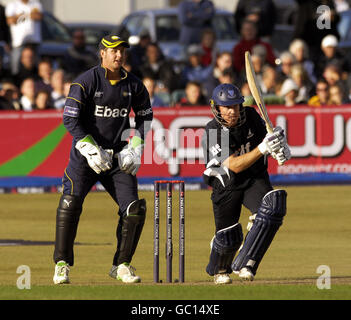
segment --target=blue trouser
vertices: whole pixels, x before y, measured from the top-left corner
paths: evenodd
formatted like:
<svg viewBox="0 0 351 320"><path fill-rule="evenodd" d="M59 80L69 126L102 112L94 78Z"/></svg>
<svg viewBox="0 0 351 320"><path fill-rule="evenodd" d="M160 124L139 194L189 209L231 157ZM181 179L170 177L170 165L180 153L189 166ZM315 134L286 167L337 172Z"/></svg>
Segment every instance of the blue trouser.
<svg viewBox="0 0 351 320"><path fill-rule="evenodd" d="M80 197L82 202L83 202L86 196L93 186L99 181L117 204L119 207L119 215L122 216L131 202L138 199L137 182L136 177L125 173L116 167L108 171L97 174L89 167L84 166L78 169L70 163L65 170L62 181L63 185L63 194L74 195Z"/></svg>
<svg viewBox="0 0 351 320"><path fill-rule="evenodd" d="M130 203L138 199L137 181L136 177L125 173L116 166L112 169L104 173L96 174L92 169L87 166L75 166L70 162L65 170L62 181L63 185L63 194L61 198L57 212L55 247L54 258L55 263L61 260L68 262L71 266L74 263L73 246L77 230L79 219L82 209L82 205L86 196L93 186L99 181L110 195L119 207L119 213L120 218L116 233L117 239L120 240L121 227L123 222L121 218L123 217ZM118 262L119 248L117 248L113 262L114 265Z"/></svg>

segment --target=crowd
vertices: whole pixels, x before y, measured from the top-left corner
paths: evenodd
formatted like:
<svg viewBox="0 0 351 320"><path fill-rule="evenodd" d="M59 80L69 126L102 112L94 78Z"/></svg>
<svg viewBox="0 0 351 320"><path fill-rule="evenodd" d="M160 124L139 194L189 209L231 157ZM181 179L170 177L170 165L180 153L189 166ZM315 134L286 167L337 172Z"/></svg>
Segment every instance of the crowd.
<svg viewBox="0 0 351 320"><path fill-rule="evenodd" d="M232 83L241 88L247 104L254 103L246 82L244 57L245 51L250 51L253 63L266 104L280 104L288 107L303 104L313 106L349 104L351 96L351 67L348 58L338 49L339 35L337 29L339 11L350 7L348 1L332 0L296 0L298 7L294 36L289 46L285 51L277 53L272 42L272 36L277 18L276 8L271 0L239 0L234 14L236 31L241 37L231 51L219 52L216 46L216 33L210 24L216 8L210 0L185 0L179 4L179 19L182 23L180 42L186 46L186 60L181 63L173 61L164 56L158 44L152 41L148 32L143 29L139 36L140 42L129 49L124 68L142 79L149 92L152 105L165 107L207 105L214 87L222 83ZM3 54L0 54L0 110L11 110L62 109L71 83L76 76L100 62L97 53L86 46L84 32L76 29L72 37L72 45L61 60L53 61L39 57L37 48L40 41L40 24L42 9L40 2L33 0L14 0L5 7L0 6L1 24L0 40L5 44L5 51L9 52L11 60L7 68L2 62ZM329 17L331 22L329 28L321 29L317 27L316 7L321 4L326 4L330 9Z"/></svg>

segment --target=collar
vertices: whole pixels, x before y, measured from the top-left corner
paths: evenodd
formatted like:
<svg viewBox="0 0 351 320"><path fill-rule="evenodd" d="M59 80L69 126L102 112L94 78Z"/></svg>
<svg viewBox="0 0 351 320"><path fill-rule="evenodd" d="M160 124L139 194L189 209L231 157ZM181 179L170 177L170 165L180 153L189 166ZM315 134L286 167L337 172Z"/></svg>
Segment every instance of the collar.
<svg viewBox="0 0 351 320"><path fill-rule="evenodd" d="M126 79L128 75L128 73L122 66L120 70L121 78L119 81ZM107 77L107 69L105 68L101 65L99 65L99 71L103 74L104 78L108 80Z"/></svg>

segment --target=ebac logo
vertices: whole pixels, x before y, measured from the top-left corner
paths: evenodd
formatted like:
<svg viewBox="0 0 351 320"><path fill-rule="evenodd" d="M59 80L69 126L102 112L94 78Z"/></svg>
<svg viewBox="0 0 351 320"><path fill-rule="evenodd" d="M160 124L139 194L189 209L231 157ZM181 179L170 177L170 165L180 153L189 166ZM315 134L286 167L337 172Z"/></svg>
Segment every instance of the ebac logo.
<svg viewBox="0 0 351 320"><path fill-rule="evenodd" d="M128 115L128 109L126 108L113 108L106 106L102 106L96 105L94 115L98 117L110 118L127 117Z"/></svg>

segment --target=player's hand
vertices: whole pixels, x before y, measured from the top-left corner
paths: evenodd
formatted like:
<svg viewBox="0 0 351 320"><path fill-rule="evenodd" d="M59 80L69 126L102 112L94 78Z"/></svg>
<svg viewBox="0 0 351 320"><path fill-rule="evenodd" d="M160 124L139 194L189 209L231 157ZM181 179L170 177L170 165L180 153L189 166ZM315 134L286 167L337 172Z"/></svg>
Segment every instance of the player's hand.
<svg viewBox="0 0 351 320"><path fill-rule="evenodd" d="M109 149L103 149L99 146L97 144L91 135L87 135L87 136L77 142L75 147L87 160L89 167L99 174L112 168L113 150Z"/></svg>
<svg viewBox="0 0 351 320"><path fill-rule="evenodd" d="M283 145L287 143L286 137L284 132L284 128L283 130L280 126L276 126L278 127L275 127L273 131L276 137L280 140L282 146Z"/></svg>
<svg viewBox="0 0 351 320"><path fill-rule="evenodd" d="M258 147L260 151L263 155L271 154L274 152L278 152L281 147L281 142L279 138L280 134L280 132L275 132L271 133L267 133L267 134L264 139L258 146Z"/></svg>
<svg viewBox="0 0 351 320"><path fill-rule="evenodd" d="M289 147L287 144L283 144L285 145L276 153L272 153L272 157L277 161L279 165L283 165L287 160L291 159L291 152Z"/></svg>
<svg viewBox="0 0 351 320"><path fill-rule="evenodd" d="M144 145L144 141L140 138L136 136L135 135L130 141L128 145L120 152L115 156L118 160L119 166L121 170L128 174L135 175L136 175L137 172L141 164L141 158L143 151Z"/></svg>

